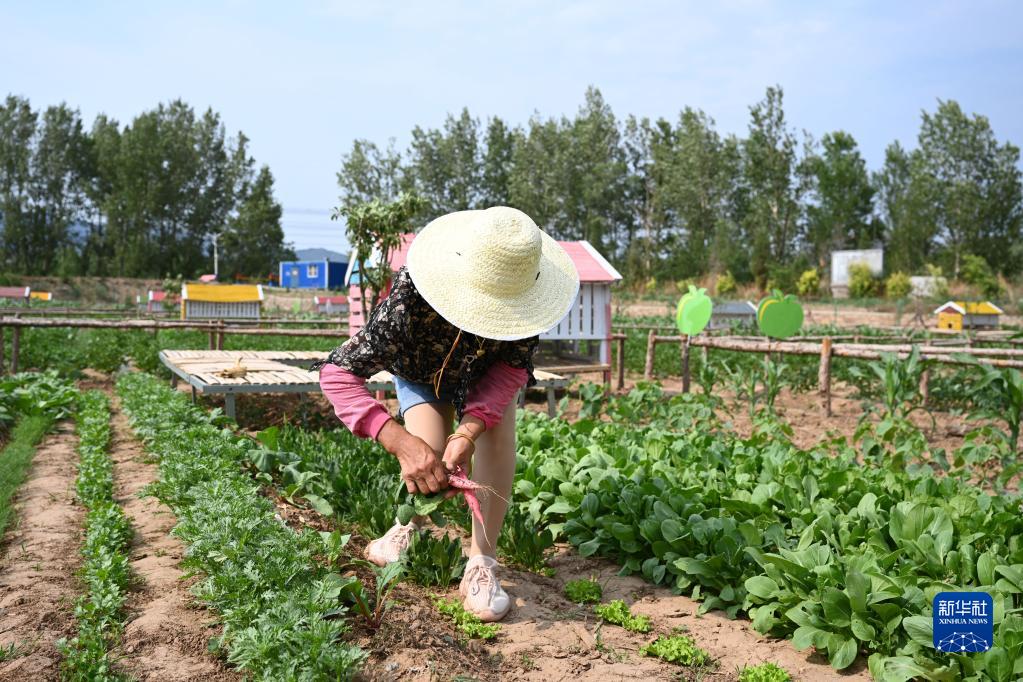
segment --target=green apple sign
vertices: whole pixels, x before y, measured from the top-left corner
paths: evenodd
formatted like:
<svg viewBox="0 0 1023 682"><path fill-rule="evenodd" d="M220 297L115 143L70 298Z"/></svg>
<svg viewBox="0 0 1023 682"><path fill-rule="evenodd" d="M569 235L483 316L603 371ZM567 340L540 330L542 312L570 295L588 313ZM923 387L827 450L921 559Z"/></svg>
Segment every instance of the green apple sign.
<svg viewBox="0 0 1023 682"><path fill-rule="evenodd" d="M680 332L689 336L695 336L702 332L710 321L713 308L713 303L706 293L706 289L690 285L688 291L680 300L677 307L676 323Z"/></svg>
<svg viewBox="0 0 1023 682"><path fill-rule="evenodd" d="M776 289L772 294L767 296L759 302L757 313L758 325L762 333L771 338L784 339L792 336L800 330L804 318L803 309L794 295L784 295Z"/></svg>

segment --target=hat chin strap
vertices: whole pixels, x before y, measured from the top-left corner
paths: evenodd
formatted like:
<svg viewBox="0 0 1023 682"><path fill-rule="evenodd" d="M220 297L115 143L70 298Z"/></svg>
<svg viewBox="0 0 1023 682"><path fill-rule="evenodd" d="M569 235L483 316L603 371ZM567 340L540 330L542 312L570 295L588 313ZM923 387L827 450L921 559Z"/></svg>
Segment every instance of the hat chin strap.
<svg viewBox="0 0 1023 682"><path fill-rule="evenodd" d="M434 373L432 379L435 395L439 400L440 396L440 390L443 374L460 341L462 335L462 331L460 328L451 347L442 364L441 368Z"/></svg>

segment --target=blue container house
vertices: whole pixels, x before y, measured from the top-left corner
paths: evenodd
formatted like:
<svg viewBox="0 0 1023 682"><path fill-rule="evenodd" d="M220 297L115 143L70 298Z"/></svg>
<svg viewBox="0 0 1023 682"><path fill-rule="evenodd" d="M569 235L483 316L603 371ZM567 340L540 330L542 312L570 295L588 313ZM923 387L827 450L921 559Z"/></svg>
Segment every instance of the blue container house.
<svg viewBox="0 0 1023 682"><path fill-rule="evenodd" d="M329 289L340 289L344 287L344 279L348 264L344 262L325 260L318 260L314 261L285 261L279 263L279 286L290 288Z"/></svg>

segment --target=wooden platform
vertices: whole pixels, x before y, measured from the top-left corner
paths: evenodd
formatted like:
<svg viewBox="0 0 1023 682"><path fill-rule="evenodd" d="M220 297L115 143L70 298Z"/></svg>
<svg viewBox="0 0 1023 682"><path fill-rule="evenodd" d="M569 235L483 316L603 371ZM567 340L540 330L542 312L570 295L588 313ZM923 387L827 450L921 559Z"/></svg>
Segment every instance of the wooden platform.
<svg viewBox="0 0 1023 682"><path fill-rule="evenodd" d="M234 419L236 412L236 395L240 393L320 393L319 374L306 369L312 362L324 359L327 353L319 351L230 351L204 350L164 350L159 353L160 360L172 373L172 386L181 380L191 385L193 401L197 393L225 394L225 413ZM569 380L562 376L541 370L536 370L537 388L546 389L549 414L553 417L556 411L555 389L568 387ZM393 391L393 376L386 372L381 372L368 379L366 386L371 391ZM221 372L234 366L240 361L247 371L244 377L222 377Z"/></svg>

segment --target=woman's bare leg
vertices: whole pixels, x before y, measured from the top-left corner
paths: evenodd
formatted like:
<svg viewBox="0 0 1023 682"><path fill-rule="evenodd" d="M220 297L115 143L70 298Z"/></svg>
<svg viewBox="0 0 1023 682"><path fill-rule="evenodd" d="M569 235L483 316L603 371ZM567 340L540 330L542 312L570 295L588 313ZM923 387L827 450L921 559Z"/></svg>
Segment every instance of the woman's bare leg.
<svg viewBox="0 0 1023 682"><path fill-rule="evenodd" d="M483 526L474 518L470 557L482 554L496 558L496 545L507 508L506 500L510 500L516 461L516 440L515 436L516 404L513 400L506 410L500 423L485 432L478 438L473 463L472 480L483 485L493 488L499 495L481 493L481 510L485 522Z"/></svg>
<svg viewBox="0 0 1023 682"><path fill-rule="evenodd" d="M411 434L425 441L440 457L444 453L447 436L453 431L454 407L448 403L420 403L404 412L405 429ZM412 520L418 525L423 525L428 518L417 516Z"/></svg>
<svg viewBox="0 0 1023 682"><path fill-rule="evenodd" d="M446 448L446 437L452 433L454 414L453 406L448 403L420 403L404 412L405 429L411 434L423 440L441 456Z"/></svg>

